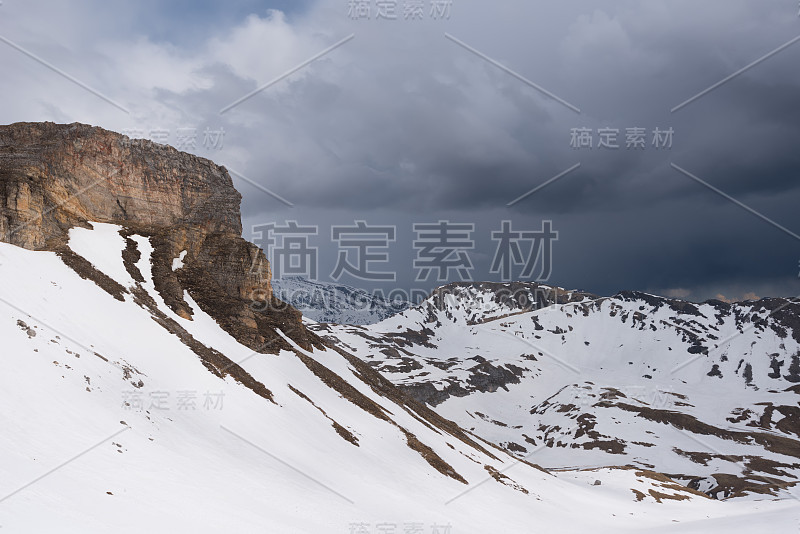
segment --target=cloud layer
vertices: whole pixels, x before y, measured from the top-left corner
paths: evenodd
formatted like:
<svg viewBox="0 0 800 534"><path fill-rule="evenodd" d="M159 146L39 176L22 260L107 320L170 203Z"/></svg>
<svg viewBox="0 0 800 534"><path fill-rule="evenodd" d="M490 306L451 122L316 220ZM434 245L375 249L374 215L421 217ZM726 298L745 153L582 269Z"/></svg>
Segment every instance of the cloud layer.
<svg viewBox="0 0 800 534"><path fill-rule="evenodd" d="M357 218L404 228L393 253L400 284L413 285L411 223L446 219L474 222L483 233L475 254L476 276L487 278L493 243L487 237L505 218L532 229L548 218L560 232L551 282L603 293L635 288L693 299L798 293L799 240L785 231L799 232L800 108L800 43L793 44L675 112L670 110L796 37L799 25L796 1L686 0L544 2L453 0L449 19L405 20L399 0L397 20L374 20L352 20L345 0L300 3L241 2L229 8L214 2L173 4L88 1L68 6L54 1L4 2L0 10L0 35L29 54L2 43L2 123L39 120L92 123L118 131L167 131L176 145L178 129L196 129L197 143L186 148L239 171L245 226L292 219L321 226L320 248L328 264L337 254L327 235L331 224L352 224ZM353 39L225 113L219 111L352 34ZM636 127L647 131L645 149L625 149L626 129ZM618 129L619 149L597 148L598 129ZM655 128L675 130L671 149L655 149L651 140ZM574 128L592 129L593 149L569 146ZM578 163L581 167L508 208L508 203ZM225 131L222 149L203 146L204 129ZM124 112L57 73L55 67L131 112ZM761 214L761 218L713 190L713 186ZM267 189L295 205L290 208L263 190ZM672 162L698 179L673 169Z"/></svg>

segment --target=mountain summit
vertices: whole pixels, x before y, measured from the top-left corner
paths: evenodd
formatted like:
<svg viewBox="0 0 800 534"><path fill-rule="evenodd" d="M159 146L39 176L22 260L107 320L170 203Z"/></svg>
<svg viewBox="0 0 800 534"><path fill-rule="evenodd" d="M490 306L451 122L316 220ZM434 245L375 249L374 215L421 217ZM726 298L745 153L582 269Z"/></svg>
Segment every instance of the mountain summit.
<svg viewBox="0 0 800 534"><path fill-rule="evenodd" d="M184 290L228 332L253 350L273 352L290 346L274 332L278 329L307 349L317 342L303 327L298 312L277 302L272 296L270 267L261 249L241 238L240 198L226 169L212 162L150 141L131 142L126 136L83 124L21 123L0 127L0 241L32 250L53 251L83 276L99 280L103 277L67 247L70 228L90 228L90 222L123 226L128 262L139 253L130 235L146 236L153 246L153 282L167 306L180 317L191 318L194 312L183 297ZM283 309L279 319L259 311L275 307ZM174 271L170 263L181 255L183 267ZM118 294L128 289L114 288Z"/></svg>

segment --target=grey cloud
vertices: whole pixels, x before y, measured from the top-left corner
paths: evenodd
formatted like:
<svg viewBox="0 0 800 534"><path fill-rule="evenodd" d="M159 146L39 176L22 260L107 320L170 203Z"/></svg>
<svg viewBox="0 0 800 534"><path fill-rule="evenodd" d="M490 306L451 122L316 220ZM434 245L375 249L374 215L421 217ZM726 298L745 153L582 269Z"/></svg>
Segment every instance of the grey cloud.
<svg viewBox="0 0 800 534"><path fill-rule="evenodd" d="M624 289L687 289L697 298L748 292L791 294L797 286L798 246L793 239L672 169L673 162L798 233L800 108L798 104L800 42L673 114L670 109L796 36L796 5L745 0L673 0L548 3L455 1L450 21L350 21L345 1L324 0L293 10L280 29L304 50L266 49L256 40L233 41L244 24L258 24L278 35L265 8L272 7L243 1L223 13L209 3L190 10L125 3L85 3L70 11L45 1L2 6L4 31L129 106L134 113L127 117L8 49L0 51L9 73L0 83L6 98L0 105L5 120L80 120L118 130L131 127L225 128L223 150L195 149L197 153L227 165L297 205L292 210L238 177L246 225L290 218L340 224L360 218L401 224L447 217L480 222L487 229L505 217L531 226L548 217L561 229L554 283L606 293ZM647 150L573 150L569 145L571 128L619 128L621 144L627 127L645 127L649 133ZM221 116L218 110L286 70L285 62L258 61L293 52L299 61L354 32L356 39ZM445 38L446 31L581 109L579 115ZM672 150L652 150L649 138L654 127L675 128ZM582 167L508 209L505 204L577 163ZM486 241L475 258L485 268L493 243ZM398 247L399 263L409 265L412 252ZM263 72L242 72L247 64L264 65Z"/></svg>

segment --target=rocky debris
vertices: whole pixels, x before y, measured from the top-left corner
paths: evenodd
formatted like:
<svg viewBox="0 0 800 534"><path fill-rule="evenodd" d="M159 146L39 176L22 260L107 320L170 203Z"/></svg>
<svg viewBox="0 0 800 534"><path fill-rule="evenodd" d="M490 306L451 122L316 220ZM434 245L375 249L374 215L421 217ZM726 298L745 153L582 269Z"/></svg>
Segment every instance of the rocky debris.
<svg viewBox="0 0 800 534"><path fill-rule="evenodd" d="M24 321L18 319L17 324L17 325L21 330L27 334L29 339L35 338L37 334L34 329L30 328Z"/></svg>
<svg viewBox="0 0 800 534"><path fill-rule="evenodd" d="M525 370L511 364L503 366L497 366L477 356L479 363L468 370L470 374L465 383L454 380L448 381L447 385L439 389L433 384L429 382L423 382L408 384L399 384L400 389L418 401L435 407L445 401L452 396L463 397L475 392L494 392L500 389L507 391L510 384L519 384ZM404 372L398 370L398 366L389 364L380 364L374 362L377 369L382 372L389 373ZM418 369L423 367L415 360L404 356L402 360L407 369Z"/></svg>
<svg viewBox="0 0 800 534"><path fill-rule="evenodd" d="M528 490L512 480L506 475L489 465L485 465L484 467L491 477L497 481L514 489L524 494L529 494Z"/></svg>

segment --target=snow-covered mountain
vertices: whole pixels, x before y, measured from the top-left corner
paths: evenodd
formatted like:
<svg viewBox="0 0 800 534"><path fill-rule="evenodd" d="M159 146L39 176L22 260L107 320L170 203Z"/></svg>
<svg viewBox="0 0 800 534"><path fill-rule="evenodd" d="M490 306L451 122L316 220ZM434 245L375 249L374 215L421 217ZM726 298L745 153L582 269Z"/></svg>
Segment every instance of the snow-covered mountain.
<svg viewBox="0 0 800 534"><path fill-rule="evenodd" d="M717 498L760 495L798 496L796 486L800 469L800 305L784 298L731 304L715 301L698 304L627 291L609 298L533 284L458 284L444 287L423 304L371 327L314 326L321 334L344 345L407 392L488 441L550 469L569 470L625 465L656 470L687 486Z"/></svg>
<svg viewBox="0 0 800 534"><path fill-rule="evenodd" d="M730 308L712 325L710 305L677 313L671 305L639 310L639 297L594 300L581 292L506 294L499 287L463 286L452 301L430 302L367 328L312 324L327 340L305 327L298 312L274 298L264 253L241 239L240 199L225 168L167 147L128 143L123 136L85 125L29 124L0 127L0 423L0 528L5 532L449 533L527 532L751 532L766 523L780 533L796 528L797 503L790 499L715 500L675 481L690 471L660 471L673 456L664 442L677 436L635 401L622 402L625 380L640 380L652 349L701 347L703 374L711 361L712 335L751 327L763 338L752 345L716 340L730 357L708 376L682 368L676 376L693 395L679 411L704 423L724 417L731 404L747 407L723 434L695 424L690 433L721 447L735 446L748 468L785 480L794 476L793 389L781 390L792 380L794 363L781 355L797 350L789 307L767 319L766 310ZM645 414L654 434L640 457L621 456L616 464L607 463L606 435L641 446L612 426L640 435L630 417ZM574 383L593 397L589 415L574 412L553 395L569 395ZM753 355L751 372L732 367L740 349L777 352L766 367ZM586 465L584 451L600 455L590 470L548 471L535 464ZM692 460L727 465L715 455L702 456L686 443L677 444ZM680 330L643 326L665 317L679 322ZM593 384L574 378L575 369L592 374ZM550 310L530 311L551 299L560 304ZM753 457L759 446L767 452L759 463ZM511 442L530 449L524 458ZM435 411L403 391L436 405ZM532 400L542 414L527 411ZM399 387L372 368L380 367ZM697 487L707 491L708 476Z"/></svg>
<svg viewBox="0 0 800 534"><path fill-rule="evenodd" d="M184 296L195 313L186 319L173 312L155 287L151 240L113 225L94 223L91 229L72 229L69 234L68 248L91 264L91 269L78 273L55 253L30 251L0 243L0 330L4 371L0 376L4 433L0 433L1 468L0 523L7 532L410 532L441 533L530 532L532 528L565 532L637 532L655 527L664 532L750 532L766 519L779 532L795 525L795 501L727 503L711 500L648 468L611 468L547 473L528 461L514 457L407 398L368 367L336 345L307 351L280 333L291 348L272 354L256 353L223 330L187 292ZM125 251L138 253L138 260L125 264ZM179 255L174 268L182 269Z"/></svg>
<svg viewBox="0 0 800 534"><path fill-rule="evenodd" d="M123 239L118 226L94 223L93 229L71 229L68 248L92 264L92 276L85 280L54 253L28 251L0 243L0 278L4 281L0 305L4 371L0 378L5 430L0 437L2 476L0 523L8 532L81 531L123 531L348 532L349 523L409 520L445 524L469 507L468 500L445 509L444 502L507 466L510 459L422 407L408 401L357 360L331 347L305 350L281 333L292 348L273 354L256 353L223 331L188 293L184 296L195 314L188 319L173 313L154 286L151 239L136 234ZM482 498L508 499L509 528L522 528L527 511L512 519L514 507L526 508L536 499L492 479ZM548 479L544 473L523 465L514 474L515 483L532 488ZM85 450L85 455L27 488L29 483ZM122 252L133 249L140 255L136 263L125 265ZM113 294L96 282L112 280L123 289ZM489 531L492 521L486 518L471 531Z"/></svg>
<svg viewBox="0 0 800 534"><path fill-rule="evenodd" d="M381 295L343 284L322 282L294 276L285 276L271 281L275 295L297 309L305 316L317 322L356 325L374 324L405 310L410 306L406 301L389 301Z"/></svg>

